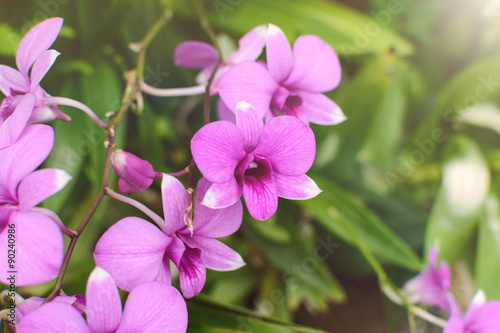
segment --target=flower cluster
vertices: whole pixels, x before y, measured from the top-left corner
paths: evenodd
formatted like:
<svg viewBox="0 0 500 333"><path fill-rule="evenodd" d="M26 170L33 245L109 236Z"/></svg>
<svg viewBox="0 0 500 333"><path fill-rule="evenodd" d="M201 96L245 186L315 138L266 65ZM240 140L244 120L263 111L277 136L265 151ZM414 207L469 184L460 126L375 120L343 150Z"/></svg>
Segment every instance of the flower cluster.
<svg viewBox="0 0 500 333"><path fill-rule="evenodd" d="M206 43L194 41L183 42L175 51L174 58L178 65L202 70L197 79L198 83L208 83L210 95L220 94L219 114L223 120L205 124L190 141L193 163L203 174L195 186L192 169L173 174L157 172L150 163L130 153L108 145L109 161L119 178L117 186L123 194L142 192L152 185L155 178L161 178L163 218L141 203L103 187L106 194L141 209L156 225L142 218L130 216L123 218L106 230L95 245L94 258L97 266L88 279L86 296L59 296L45 299L17 297L17 322L8 322L20 332L30 332L39 327L54 332L76 331L81 332L184 332L187 328L187 312L184 300L200 293L205 285L207 268L222 271L238 269L245 264L241 256L218 239L234 234L240 227L243 217L242 195L250 215L258 220L266 220L276 213L279 197L296 200L310 199L322 192L307 174L314 161L316 149L315 136L308 123L336 124L346 119L341 110L323 94L339 85L341 71L338 58L332 48L315 36L299 36L292 49L281 29L271 24L256 27L240 39L238 50L220 61L217 51ZM66 228L55 213L36 205L64 187L70 178L66 171L55 169L36 170L52 150L54 131L45 123L58 119L70 121L57 105L69 105L83 110L101 127L113 135L114 129L101 121L87 106L67 98L50 96L39 84L60 53L48 49L54 42L62 26L62 18L50 18L33 27L21 41L16 56L17 69L0 65L0 88L5 96L0 109L0 247L8 249L9 229L16 229L16 286L37 284L51 280L60 272L63 256L63 232L72 238L77 234ZM171 269L177 267L182 295L171 285ZM1 281L7 283L8 271L14 269L6 261L0 261L2 272ZM129 293L123 312L117 287ZM190 175L190 187L186 188L176 177ZM257 60L265 47L267 64Z"/></svg>

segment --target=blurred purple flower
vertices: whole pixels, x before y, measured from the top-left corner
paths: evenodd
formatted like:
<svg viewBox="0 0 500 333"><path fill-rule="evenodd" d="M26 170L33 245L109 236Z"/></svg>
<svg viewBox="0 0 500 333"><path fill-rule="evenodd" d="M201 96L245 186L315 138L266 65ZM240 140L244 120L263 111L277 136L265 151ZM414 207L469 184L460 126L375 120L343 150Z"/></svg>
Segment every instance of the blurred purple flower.
<svg viewBox="0 0 500 333"><path fill-rule="evenodd" d="M186 41L178 45L174 53L175 64L179 66L202 70L199 74L196 80L200 84L207 82L217 62L218 57L217 52L214 47L207 43L198 41ZM266 34L266 25L260 25L251 30L239 40L239 49L222 61L214 77L210 91L211 95L217 94L218 88L218 84L222 76L234 65L246 61L254 61L259 57L265 44Z"/></svg>
<svg viewBox="0 0 500 333"><path fill-rule="evenodd" d="M125 194L131 194L141 192L148 188L152 183L155 177L155 173L151 164L135 155L117 148L112 154L111 159L112 167L119 178L118 183L119 191Z"/></svg>
<svg viewBox="0 0 500 333"><path fill-rule="evenodd" d="M444 329L443 333L496 333L500 332L500 322L499 318L500 310L500 301L496 300L493 300L486 302L486 298L483 291L479 290L474 297L468 309L463 317L461 315L459 311L457 311L451 315Z"/></svg>
<svg viewBox="0 0 500 333"><path fill-rule="evenodd" d="M189 298L199 293L205 284L206 268L223 271L236 269L244 265L242 258L234 251L215 238L227 237L238 229L242 220L242 205L239 200L226 209L214 210L199 204L211 184L203 177L198 183L195 198L194 221L189 221L190 206L189 197L183 185L173 177L164 173L162 183L162 196L165 219L159 226L161 230L144 220L133 216L122 219L105 232L96 245L94 255L96 264L107 270L113 277L118 287L125 290L130 290L142 283L149 281L158 281L170 283L169 259L176 265L180 273L180 285L184 297ZM192 229L187 227L192 223Z"/></svg>
<svg viewBox="0 0 500 333"><path fill-rule="evenodd" d="M254 106L259 112L262 118L270 118L280 114L295 116L307 123L311 122L319 124L330 125L338 124L346 119L340 108L332 101L321 93L334 89L339 84L341 76L341 69L339 60L334 50L319 37L312 35L301 36L295 41L293 52L283 32L276 26L269 24L266 44L267 68L260 63L252 62L246 62L236 65L224 75L219 84L219 94L230 110L234 110L239 101L245 101Z"/></svg>
<svg viewBox="0 0 500 333"><path fill-rule="evenodd" d="M132 333L151 332L182 333L187 331L187 309L183 298L175 288L166 284L158 282L148 282L134 288L129 294L122 313L122 307L119 293L111 276L102 268L96 267L89 277L86 290L86 321L76 309L67 303L53 301L45 304L24 316L17 329L17 333L32 332L41 332L64 333L68 332L83 333Z"/></svg>
<svg viewBox="0 0 500 333"><path fill-rule="evenodd" d="M9 228L15 230L16 264L16 285L21 286L41 283L49 281L57 275L63 259L63 240L62 233L56 222L46 215L37 211L34 207L47 198L62 189L71 178L64 170L54 169L43 169L34 171L46 158L52 149L54 137L54 132L52 128L46 125L28 125L13 144L0 150L0 241L1 253L7 258ZM12 270L7 260L0 260L1 282L7 284L9 276L8 271ZM5 142L0 141L0 146L5 146Z"/></svg>
<svg viewBox="0 0 500 333"><path fill-rule="evenodd" d="M312 198L321 192L314 181L304 174L311 168L315 155L315 141L314 134L308 126L294 117L285 116L272 119L264 125L257 111L248 103L240 102L236 107L236 125L227 121L218 121L204 126L194 136L191 143L193 157L202 174L213 184L209 189L203 200L202 204L214 209L227 207L235 203L243 195L249 212L255 219L264 220L272 216L276 211L279 197L299 200Z"/></svg>

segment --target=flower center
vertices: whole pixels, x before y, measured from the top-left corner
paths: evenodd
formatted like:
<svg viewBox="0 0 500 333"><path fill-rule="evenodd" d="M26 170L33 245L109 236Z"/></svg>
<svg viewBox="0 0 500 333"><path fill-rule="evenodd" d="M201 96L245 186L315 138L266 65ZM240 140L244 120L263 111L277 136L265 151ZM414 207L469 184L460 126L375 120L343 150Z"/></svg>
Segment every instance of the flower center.
<svg viewBox="0 0 500 333"><path fill-rule="evenodd" d="M257 155L249 154L240 162L235 170L235 176L239 184L244 184L245 179L252 178L261 179L270 177L272 174L272 168L270 162L266 159Z"/></svg>

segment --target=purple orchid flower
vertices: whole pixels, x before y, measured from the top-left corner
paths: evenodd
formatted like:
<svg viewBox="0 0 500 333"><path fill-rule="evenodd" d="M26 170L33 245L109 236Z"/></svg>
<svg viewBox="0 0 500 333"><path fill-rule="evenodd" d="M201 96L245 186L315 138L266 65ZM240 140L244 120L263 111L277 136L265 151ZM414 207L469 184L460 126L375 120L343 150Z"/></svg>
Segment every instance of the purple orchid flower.
<svg viewBox="0 0 500 333"><path fill-rule="evenodd" d="M409 302L417 304L424 304L430 306L434 306L442 309L448 313L452 313L454 309L458 308L458 305L456 301L449 291L451 283L451 271L446 261L441 261L439 267L437 264L437 252L435 248L430 248L428 255L428 263L419 275L418 275L406 283L402 290Z"/></svg>
<svg viewBox="0 0 500 333"><path fill-rule="evenodd" d="M237 231L242 222L242 203L238 201L224 209L214 210L201 205L201 201L211 184L204 177L198 182L195 198L194 221L189 221L191 207L188 195L183 185L174 177L164 174L162 181L162 197L165 220L156 221L161 230L145 220L135 217L126 217L118 222L105 232L96 245L94 256L96 264L107 270L113 277L118 287L124 290L130 290L142 283L149 281L158 281L170 283L169 259L179 268L180 287L185 298L190 298L199 293L205 284L206 268L224 271L237 269L245 264L240 255L216 239L228 236Z"/></svg>
<svg viewBox="0 0 500 333"><path fill-rule="evenodd" d="M54 50L48 50L57 37L61 29L63 22L62 18L54 17L41 22L33 27L22 39L17 50L16 59L17 70L5 65L0 65L0 91L6 96L0 106L0 123L4 122L14 111L20 102L21 97L31 93L36 97L34 107L29 119L28 124L51 122L56 119L67 121L72 119L59 109L58 105L67 105L80 109L89 115L99 126L106 128L106 126L88 107L81 103L67 98L51 96L40 86L40 82L49 70L60 53Z"/></svg>
<svg viewBox="0 0 500 333"><path fill-rule="evenodd" d="M270 118L280 114L295 116L307 123L309 122L326 125L334 125L346 120L345 116L337 105L322 93L333 89L340 83L341 71L340 62L334 50L319 37L312 35L301 36L295 41L293 52L283 32L276 26L269 24L266 43L267 69L262 64L254 62L246 62L236 65L224 75L219 84L219 94L230 110L234 110L239 101L246 101L259 110L261 118Z"/></svg>
<svg viewBox="0 0 500 333"><path fill-rule="evenodd" d="M213 183L204 198L202 204L215 209L230 206L243 195L250 215L259 220L264 220L272 216L276 211L279 197L298 200L308 199L318 195L321 191L313 180L304 174L312 167L315 155L315 141L314 134L308 126L294 117L284 116L271 119L264 125L259 113L248 103L240 102L236 107L236 125L227 121L217 121L204 126L194 136L191 143L193 157L203 176Z"/></svg>
<svg viewBox="0 0 500 333"><path fill-rule="evenodd" d="M140 333L151 332L182 333L187 331L187 310L185 302L181 295L174 287L158 282L149 282L136 287L129 294L122 313L122 307L119 292L111 276L102 268L96 267L89 277L86 289L86 310L87 320L72 306L66 303L53 301L45 304L24 316L17 328L17 333L40 332L63 333L69 332L82 333Z"/></svg>
<svg viewBox="0 0 500 333"><path fill-rule="evenodd" d="M201 70L196 80L200 84L207 82L217 62L218 56L217 52L214 47L207 43L198 41L187 41L178 45L174 53L174 58L176 65ZM218 88L218 84L222 76L234 65L246 61L254 61L259 57L265 44L266 34L266 25L260 25L251 30L239 40L239 49L222 61L214 77L210 91L211 95L217 94Z"/></svg>
<svg viewBox="0 0 500 333"><path fill-rule="evenodd" d="M52 128L46 125L28 125L13 144L0 150L0 241L1 253L7 258L9 236L9 230L15 230L15 248L16 258L15 269L10 268L7 260L0 260L0 282L10 284L8 271L17 271L15 280L17 286L22 286L42 283L51 280L57 275L63 259L63 239L61 229L53 219L40 211L44 209L35 206L64 187L71 177L65 171L57 169L43 169L34 171L45 159L51 151L54 138L54 132ZM0 142L0 146L5 146L5 142Z"/></svg>
<svg viewBox="0 0 500 333"><path fill-rule="evenodd" d="M119 179L117 185L121 193L128 194L139 193L150 187L155 177L155 171L150 163L132 154L117 148L112 154L111 159L112 166Z"/></svg>
<svg viewBox="0 0 500 333"><path fill-rule="evenodd" d="M500 310L500 301L496 300L493 300L486 302L486 298L483 291L479 290L474 297L470 305L463 318L461 316L459 311L451 315L444 329L443 333L496 333L500 332L500 322L499 318Z"/></svg>

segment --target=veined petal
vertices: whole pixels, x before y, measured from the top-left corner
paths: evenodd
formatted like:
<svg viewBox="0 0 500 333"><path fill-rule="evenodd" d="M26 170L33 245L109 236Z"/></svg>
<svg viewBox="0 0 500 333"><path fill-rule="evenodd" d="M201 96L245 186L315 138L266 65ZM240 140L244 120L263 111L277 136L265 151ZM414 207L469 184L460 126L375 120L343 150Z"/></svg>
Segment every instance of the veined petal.
<svg viewBox="0 0 500 333"><path fill-rule="evenodd" d="M252 105L259 113L262 119L270 112L270 106L273 95L278 86L276 82L266 69L261 65L255 62L244 62L233 66L219 82L219 92L220 96L224 102L230 109L234 110L240 101L244 101Z"/></svg>
<svg viewBox="0 0 500 333"><path fill-rule="evenodd" d="M201 257L206 267L214 270L223 271L229 271L238 269L245 265L245 263L240 255L223 243L215 239L196 235L192 236L186 235L179 235L187 245L194 248L199 248L201 251Z"/></svg>
<svg viewBox="0 0 500 333"><path fill-rule="evenodd" d="M48 50L43 53L35 62L32 69L31 74L31 78L30 91L33 92L43 78L51 67L56 59L60 54L57 50Z"/></svg>
<svg viewBox="0 0 500 333"><path fill-rule="evenodd" d="M57 224L51 219L45 215L37 212L13 212L10 217L9 224L14 224L14 228L16 237L16 286L22 286L33 285L43 283L51 280L57 276L63 260L63 235ZM2 251L2 257L7 258L9 228L5 228L0 235L0 244ZM6 280L9 276L10 270L6 259L0 262L0 269L2 273L0 281L5 284L11 284Z"/></svg>
<svg viewBox="0 0 500 333"><path fill-rule="evenodd" d="M20 72L13 68L4 65L0 65L0 90L5 96L9 96L12 90L20 92L28 92L29 88L27 80Z"/></svg>
<svg viewBox="0 0 500 333"><path fill-rule="evenodd" d="M304 200L312 198L318 195L322 191L312 179L306 175L294 176L287 176L282 174L278 172L273 172L273 177L277 190L277 195L283 198L295 200Z"/></svg>
<svg viewBox="0 0 500 333"><path fill-rule="evenodd" d="M17 327L17 333L30 333L34 332L41 333L65 333L69 332L76 333L92 333L81 314L71 305L61 302L50 302L31 312L24 317Z"/></svg>
<svg viewBox="0 0 500 333"><path fill-rule="evenodd" d="M271 162L273 169L285 175L294 176L298 176L303 174L309 170L313 163L315 155L315 140L313 131L303 122L295 117L287 116L280 116L269 120L262 131L256 148L254 154L264 157Z"/></svg>
<svg viewBox="0 0 500 333"><path fill-rule="evenodd" d="M209 208L214 209L220 209L228 207L234 205L238 201L241 196L243 192L243 186L237 182L236 178L232 177L228 182L222 183L213 183L207 191L201 203L203 205Z"/></svg>
<svg viewBox="0 0 500 333"><path fill-rule="evenodd" d="M238 200L233 204L226 208L218 209L211 209L202 204L202 200L205 200L205 195L212 184L206 178L202 177L198 182L195 195L195 212L193 224L194 234L197 235L214 238L219 238L229 236L238 230L241 224L243 215L242 201Z"/></svg>
<svg viewBox="0 0 500 333"><path fill-rule="evenodd" d="M197 69L201 69L209 66L213 66L217 61L218 56L216 51L213 46L207 43L198 41L185 41L177 46L174 52L174 60L177 66L179 66Z"/></svg>
<svg viewBox="0 0 500 333"><path fill-rule="evenodd" d="M42 169L33 172L24 179L20 184L18 189L19 205L19 210L27 210L37 205L44 200L62 189L72 177L65 171L60 169Z"/></svg>
<svg viewBox="0 0 500 333"><path fill-rule="evenodd" d="M206 279L206 269L203 261L201 258L201 250L193 248L186 247L184 254L178 267L179 271L179 278L180 286L184 298L191 298L200 293L204 286Z"/></svg>
<svg viewBox="0 0 500 333"><path fill-rule="evenodd" d="M173 333L177 333L186 332L187 328L188 318L187 308L184 299L174 287L158 282L149 282L140 285L130 292L124 309L122 321L116 333L152 333L156 332Z"/></svg>
<svg viewBox="0 0 500 333"><path fill-rule="evenodd" d="M2 161L2 166L0 169L0 184L10 193L13 198L17 197L16 190L20 182L43 162L49 154L53 146L54 132L50 126L44 125L32 125L26 127L14 144L9 147L0 150L0 161Z"/></svg>
<svg viewBox="0 0 500 333"><path fill-rule="evenodd" d="M294 44L293 51L293 68L289 76L283 84L288 87L313 92L325 92L333 89L339 84L341 77L341 66L337 55L334 50L319 37L312 35L299 36Z"/></svg>
<svg viewBox="0 0 500 333"><path fill-rule="evenodd" d="M27 299L16 305L15 312L16 310L16 320L18 324L21 321L23 317L27 315L27 314L36 310L42 305L46 298L36 297L31 297ZM76 295L74 296L57 296L50 302L60 302L65 304L72 305L77 299ZM82 314L83 312L78 311Z"/></svg>
<svg viewBox="0 0 500 333"><path fill-rule="evenodd" d="M191 148L192 154L197 166L205 177L212 182L221 183L229 181L234 177L234 171L239 161L245 157L244 144L244 140L240 130L234 124L223 121L218 121L203 126L194 136L191 142Z"/></svg>
<svg viewBox="0 0 500 333"><path fill-rule="evenodd" d="M62 27L63 22L62 18L55 17L47 19L36 25L24 36L19 45L16 55L16 63L19 71L27 77L29 69L33 64L55 41Z"/></svg>
<svg viewBox="0 0 500 333"><path fill-rule="evenodd" d="M236 119L235 112L230 109L227 106L222 100L220 97L217 102L217 111L218 119L221 120L228 121L234 124L236 124Z"/></svg>
<svg viewBox="0 0 500 333"><path fill-rule="evenodd" d="M302 99L302 103L299 108L306 114L308 119L310 122L322 125L336 125L346 120L346 117L338 105L326 96L320 93L314 93L302 91L296 91L297 95Z"/></svg>
<svg viewBox="0 0 500 333"><path fill-rule="evenodd" d="M96 264L106 270L112 277L118 287L124 290L129 291L138 285L145 282L156 280L159 275L164 276L164 269L163 257L171 239L152 224L139 218L133 217L126 217L109 228L102 236L97 243L95 248L94 257Z"/></svg>
<svg viewBox="0 0 500 333"><path fill-rule="evenodd" d="M165 256L169 258L177 267L180 267L182 258L186 249L186 247L183 241L178 237L172 237L172 239L165 253Z"/></svg>
<svg viewBox="0 0 500 333"><path fill-rule="evenodd" d="M252 29L239 40L239 49L230 56L228 60L232 63L236 64L245 61L253 61L257 59L261 54L266 42L266 32L267 28L266 25L261 25Z"/></svg>
<svg viewBox="0 0 500 333"><path fill-rule="evenodd" d="M114 332L120 323L122 315L122 307L119 292L110 274L97 265L89 276L86 288L86 313L88 325L93 333L103 333Z"/></svg>
<svg viewBox="0 0 500 333"><path fill-rule="evenodd" d="M291 47L285 35L282 30L273 24L269 24L267 31L266 50L267 63L269 72L276 82L282 82L286 80L292 70L294 60Z"/></svg>
<svg viewBox="0 0 500 333"><path fill-rule="evenodd" d="M262 119L252 105L242 101L236 105L236 124L239 129L243 135L244 139L244 148L247 153L252 152L255 148L257 144L260 134L264 126Z"/></svg>
<svg viewBox="0 0 500 333"><path fill-rule="evenodd" d="M164 216L166 225L166 234L170 235L186 226L184 219L185 215L184 211L189 207L189 197L185 188L179 180L167 174L163 174L162 185L161 185Z"/></svg>
<svg viewBox="0 0 500 333"><path fill-rule="evenodd" d="M0 150L13 144L21 134L25 127L30 117L34 107L35 101L35 96L32 94L25 94L21 99L19 103L12 113L4 122L0 123Z"/></svg>
<svg viewBox="0 0 500 333"><path fill-rule="evenodd" d="M277 190L272 177L272 169L270 163L264 159L256 160L259 167L256 168L258 175L249 175L245 174L244 180L243 193L245 199L245 203L250 214L254 218L258 220L265 220L271 217L276 211L278 204Z"/></svg>

